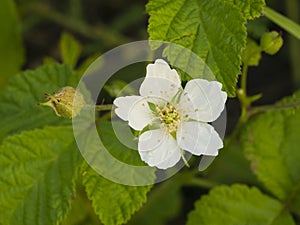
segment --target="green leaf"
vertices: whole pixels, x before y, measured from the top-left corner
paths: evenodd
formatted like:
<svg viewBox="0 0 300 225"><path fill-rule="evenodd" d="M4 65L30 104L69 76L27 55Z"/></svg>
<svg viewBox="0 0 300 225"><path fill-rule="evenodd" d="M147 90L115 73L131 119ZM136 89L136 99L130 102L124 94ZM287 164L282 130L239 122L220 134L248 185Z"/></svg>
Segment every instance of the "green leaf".
<svg viewBox="0 0 300 225"><path fill-rule="evenodd" d="M1 70L0 81L0 88L6 84L8 78L13 75L19 71L24 61L24 51L22 43L22 37L19 19L17 14L16 7L13 0L0 0L0 27L1 31L0 42L0 66Z"/></svg>
<svg viewBox="0 0 300 225"><path fill-rule="evenodd" d="M133 140L132 144L136 144L135 138L131 133L127 124L117 122L114 126L109 122L104 122L100 121L98 125L98 133L91 129L89 124L86 130L79 119L75 122L75 135L81 151L89 165L85 164L82 167L82 179L88 196L92 203L96 213L104 225L115 224L122 224L129 220L132 214L141 207L146 200L146 195L151 186L143 187L121 185L125 183L127 184L138 185L145 181L149 184L155 183L155 169L146 167L140 158L138 152L123 145L122 141L124 137L126 141L126 145L130 143L126 140ZM80 116L85 116L85 113L90 114L84 110ZM112 182L117 180L117 183ZM115 137L117 133L119 136Z"/></svg>
<svg viewBox="0 0 300 225"><path fill-rule="evenodd" d="M187 225L212 225L210 224L219 225L233 225L237 224L258 225L270 225L279 224L291 225L295 224L290 214L285 211L284 206L278 201L261 193L256 187L250 188L244 185L239 185L237 184L230 187L228 186L220 186L215 188L210 191L209 195L204 196L195 203L195 209L188 216L188 220Z"/></svg>
<svg viewBox="0 0 300 225"><path fill-rule="evenodd" d="M70 65L73 69L75 67L79 58L82 48L80 44L74 37L67 33L63 33L61 37L60 42L59 44L62 58L63 63Z"/></svg>
<svg viewBox="0 0 300 225"><path fill-rule="evenodd" d="M27 131L17 135L6 138L0 148L0 224L19 225L52 225L63 219L69 209L71 199L74 194L74 178L77 166L80 162L81 157L77 150L70 125L64 127L48 127L31 131Z"/></svg>
<svg viewBox="0 0 300 225"><path fill-rule="evenodd" d="M248 20L257 18L261 16L263 12L265 5L265 1L263 0L227 0L227 1L232 3L238 7L241 11L246 19L248 19Z"/></svg>
<svg viewBox="0 0 300 225"><path fill-rule="evenodd" d="M70 85L75 87L77 82L73 79L71 70L69 66L56 64L52 64L43 66L33 71L27 71L19 74L13 77L8 84L1 97L0 98L0 109L1 107L0 116L1 117L0 124L1 129L0 132L0 142L5 136L25 130L41 127L48 125L70 124L71 121L66 119L57 117L52 109L39 106L37 104L45 101L44 96L45 93L52 93L62 87Z"/></svg>
<svg viewBox="0 0 300 225"><path fill-rule="evenodd" d="M235 89L237 77L240 72L241 56L241 52L245 45L246 41L246 30L245 26L246 20L242 15L239 8L234 6L230 3L220 0L154 0L150 0L147 6L147 10L150 16L148 31L150 36L149 40L157 40L168 41L182 46L190 50L200 57L209 67L218 81L222 82L224 90L232 97L235 96ZM173 64L185 71L192 77L205 77L207 72L205 67L200 70L191 52L183 49L179 49L173 45L169 45L165 52L172 65Z"/></svg>
<svg viewBox="0 0 300 225"><path fill-rule="evenodd" d="M82 180L89 198L92 202L95 211L104 225L117 225L125 223L129 220L134 212L141 208L142 204L146 202L148 192L151 188L151 186L137 187L139 186L128 186L112 182L106 179L99 175L90 167L85 163L84 163L82 167Z"/></svg>
<svg viewBox="0 0 300 225"><path fill-rule="evenodd" d="M153 103L151 102L147 102L149 107L152 112L152 113L157 114L158 114L157 110L157 106Z"/></svg>
<svg viewBox="0 0 300 225"><path fill-rule="evenodd" d="M291 207L293 207L300 215L300 163L299 141L300 131L300 108L295 106L290 108L280 110L280 106L283 104L287 104L300 99L300 91L292 97L283 100L273 108L277 110L271 110L255 117L251 120L242 134L245 153L251 162L251 166L253 171L268 190Z"/></svg>

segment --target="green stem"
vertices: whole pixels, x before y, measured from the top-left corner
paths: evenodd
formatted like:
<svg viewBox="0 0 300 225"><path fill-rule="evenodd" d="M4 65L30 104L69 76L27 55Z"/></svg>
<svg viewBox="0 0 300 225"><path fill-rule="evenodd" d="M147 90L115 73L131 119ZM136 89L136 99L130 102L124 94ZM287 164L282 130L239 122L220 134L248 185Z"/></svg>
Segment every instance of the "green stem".
<svg viewBox="0 0 300 225"><path fill-rule="evenodd" d="M300 40L300 25L296 23L288 18L280 14L272 9L268 7L266 7L264 11L264 15L269 19L275 23L280 26L288 32ZM289 1L291 0L287 0Z"/></svg>
<svg viewBox="0 0 300 225"><path fill-rule="evenodd" d="M237 90L237 95L239 99L241 106L241 114L238 122L233 132L229 138L227 139L226 140L225 145L227 146L231 145L231 144L237 137L248 118L247 111L250 106L251 102L247 95L247 81L248 65L246 64L244 64L242 68L241 81L241 85L240 89Z"/></svg>
<svg viewBox="0 0 300 225"><path fill-rule="evenodd" d="M247 119L247 109L249 108L250 104L250 102L247 95L247 81L248 65L246 64L244 64L242 69L241 80L241 88L239 92L239 97L241 105L241 111L240 122L245 123Z"/></svg>
<svg viewBox="0 0 300 225"><path fill-rule="evenodd" d="M247 89L246 91L247 87L247 79L248 65L244 64L243 67L242 71L241 84L241 88L243 91L245 95L246 97L247 95Z"/></svg>
<svg viewBox="0 0 300 225"><path fill-rule="evenodd" d="M105 105L96 105L95 108L96 111L108 111L112 110L113 106L112 104L109 104Z"/></svg>
<svg viewBox="0 0 300 225"><path fill-rule="evenodd" d="M233 132L230 136L230 137L225 140L225 146L228 146L232 144L232 142L236 140L240 132L240 131L247 120L248 119L247 115L247 111L250 105L250 102L247 96L247 79L248 65L246 64L244 64L242 68L241 79L241 84L239 89L237 89L237 96L239 100L241 107L241 114L239 118L238 122Z"/></svg>
<svg viewBox="0 0 300 225"><path fill-rule="evenodd" d="M254 107L250 108L247 114L248 117L251 117L257 114L266 112L271 111L278 110L291 109L295 109L299 107L300 107L300 100L297 101L289 103L285 103L273 105L267 105Z"/></svg>
<svg viewBox="0 0 300 225"><path fill-rule="evenodd" d="M292 72L295 89L300 87L300 68L298 64L299 64L300 54L300 42L293 36L288 36L288 45L289 49ZM299 23L300 21L300 5L299 0L287 0L289 1L285 1L286 6L287 16L293 20Z"/></svg>
<svg viewBox="0 0 300 225"><path fill-rule="evenodd" d="M193 177L189 179L187 179L184 181L184 185L189 186L197 186L202 188L206 188L209 189L214 187L218 185L218 184L209 180L198 177Z"/></svg>

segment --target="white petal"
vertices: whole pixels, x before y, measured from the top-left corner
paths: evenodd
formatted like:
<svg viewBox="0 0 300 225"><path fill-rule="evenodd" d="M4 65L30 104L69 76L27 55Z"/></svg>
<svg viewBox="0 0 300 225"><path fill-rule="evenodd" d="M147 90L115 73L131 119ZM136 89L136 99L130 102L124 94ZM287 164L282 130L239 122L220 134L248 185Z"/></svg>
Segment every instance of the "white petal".
<svg viewBox="0 0 300 225"><path fill-rule="evenodd" d="M140 92L141 96L154 96L162 98L169 101L177 94L179 90L182 90L180 78L176 70L170 68L168 64L162 59L157 59L154 64L148 64L147 69L146 77L142 84L141 83Z"/></svg>
<svg viewBox="0 0 300 225"><path fill-rule="evenodd" d="M146 162L150 166L155 166L161 169L166 169L175 165L179 161L181 156L180 151L175 139L168 133L162 129L158 129L156 130L150 130L145 132L140 136L138 146L138 150L142 160Z"/></svg>
<svg viewBox="0 0 300 225"><path fill-rule="evenodd" d="M146 74L146 78L151 77L163 78L168 80L175 84L177 86L181 86L181 81L179 76L176 70L175 69L171 69L167 62L166 62L162 59L157 59L154 64L149 64L146 69L147 70Z"/></svg>
<svg viewBox="0 0 300 225"><path fill-rule="evenodd" d="M180 125L177 132L177 141L179 146L183 149L192 153L196 155L207 155L214 156L218 155L218 149L222 148L223 144L222 140L212 126L208 124L194 121L190 122L186 122Z"/></svg>
<svg viewBox="0 0 300 225"><path fill-rule="evenodd" d="M182 88L183 87L179 86L172 81L168 80L164 78L152 77L146 77L140 87L140 92L141 96L152 96L156 97L161 98L167 101L171 101L172 99Z"/></svg>
<svg viewBox="0 0 300 225"><path fill-rule="evenodd" d="M127 96L125 97L119 97L114 100L113 103L117 108L115 110L115 114L116 112L117 116L126 121L128 121L128 115L130 110L136 101L137 101L143 98L140 96Z"/></svg>
<svg viewBox="0 0 300 225"><path fill-rule="evenodd" d="M156 98L147 97L143 97L138 100L134 102L129 111L128 116L129 126L136 130L140 130L139 131L143 130L143 128L152 123L152 121L156 118L154 114L149 107L148 101L149 102L156 104L154 105L160 104L163 100Z"/></svg>
<svg viewBox="0 0 300 225"><path fill-rule="evenodd" d="M219 117L221 113L224 109L226 100L227 98L227 94L221 90L222 86L220 82L214 81L209 81L201 79L193 79L187 83L181 96L179 106L182 112L182 114L186 115L190 118L198 121L207 122L211 122L215 120Z"/></svg>
<svg viewBox="0 0 300 225"><path fill-rule="evenodd" d="M180 161L181 157L180 149L177 150L179 151L174 151L172 155L171 155L162 162L156 165L157 168L162 169L167 169L174 166Z"/></svg>

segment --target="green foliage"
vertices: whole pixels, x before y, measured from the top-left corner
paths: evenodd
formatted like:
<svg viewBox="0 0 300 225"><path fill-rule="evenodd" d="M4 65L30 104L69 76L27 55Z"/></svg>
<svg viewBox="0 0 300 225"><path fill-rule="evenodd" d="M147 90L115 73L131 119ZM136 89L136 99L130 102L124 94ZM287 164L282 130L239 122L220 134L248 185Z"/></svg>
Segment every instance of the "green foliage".
<svg viewBox="0 0 300 225"><path fill-rule="evenodd" d="M74 178L76 170L81 158L73 138L72 128L68 126L66 127L48 127L31 131L27 131L17 135L6 138L0 147L0 224L19 225L50 225L57 224L66 214L70 206L71 199L74 194Z"/></svg>
<svg viewBox="0 0 300 225"><path fill-rule="evenodd" d="M0 40L0 59L1 57L0 64L1 71L0 78L0 88L3 88L7 81L7 79L19 71L24 61L24 51L21 37L22 37L19 20L14 1L10 0L0 0L0 27L1 31Z"/></svg>
<svg viewBox="0 0 300 225"><path fill-rule="evenodd" d="M151 187L151 186L138 187L136 186L128 186L113 182L104 178L97 173L88 165L84 163L81 169L81 176L82 184L85 186L88 198L92 201L92 204L96 214L98 215L103 224L107 225L114 224L122 224L128 221L134 212L138 210L146 200L147 194ZM97 154L97 160L93 160L93 166L100 166L101 170L103 163L106 168L108 164L107 160L112 160L105 157L106 155L100 155L102 151L107 151L114 157L122 162L133 165L145 165L141 160L137 152L123 145L117 138L111 123L107 121L101 121L98 125L99 139L100 137L104 145L100 147L93 143L97 143L90 133L84 138L88 144L89 154ZM107 176L115 176L123 172L127 180L139 178L141 176L148 176L147 180L154 182L155 178L154 173L155 170L149 170L149 174L140 174L137 172L134 174L122 170L123 163L118 164L116 161L111 168L108 168L109 171ZM117 122L115 125L121 129L123 137L127 139L131 139L134 137L129 134L130 130L126 130L124 133L125 125L126 124ZM85 133L90 131L88 129Z"/></svg>
<svg viewBox="0 0 300 225"><path fill-rule="evenodd" d="M76 65L82 50L82 48L80 44L74 37L67 33L63 33L61 37L59 45L60 45L61 56L62 58L63 63L64 63L71 66L73 68L75 68Z"/></svg>
<svg viewBox="0 0 300 225"><path fill-rule="evenodd" d="M48 125L56 125L69 123L71 122L54 116L55 114L50 108L48 109L38 106L38 103L44 101L43 97L45 93L51 93L62 87L69 85L75 85L76 83L72 76L72 72L69 67L70 66L55 64L51 64L40 67L36 70L23 72L15 76L9 81L8 86L4 89L4 93L0 98L0 109L1 107L0 116L1 117L0 124L1 129L0 132L0 140L7 135L17 133L23 130L27 130Z"/></svg>
<svg viewBox="0 0 300 225"><path fill-rule="evenodd" d="M211 190L209 194L203 197L195 203L195 210L189 213L187 225L212 225L210 224L219 225L231 225L236 224L259 225L269 225L280 224L291 225L295 224L292 219L291 215L286 212L284 208L285 206L278 201L261 193L256 187L250 188L244 185L239 185L237 184L230 187L226 186L220 186Z"/></svg>
<svg viewBox="0 0 300 225"><path fill-rule="evenodd" d="M181 45L202 58L202 59L209 67L218 81L222 83L225 90L231 97L235 96L235 86L237 82L237 77L240 71L241 56L241 52L245 45L246 39L246 33L245 24L247 19L253 19L260 16L264 8L265 4L264 0L229 0L223 1L219 0L211 1L207 0L203 1L191 0L187 0L183 1L179 0L174 1L164 0L150 0L147 6L147 10L150 16L148 30L150 36L150 40L161 40ZM194 65L200 63L194 62L193 54L182 49L177 49L173 46L167 46L165 52L171 63L178 65L186 71L191 71L190 77L206 77L205 73L207 73L206 68L200 68ZM195 67L195 69L186 69L190 67Z"/></svg>
<svg viewBox="0 0 300 225"><path fill-rule="evenodd" d="M254 19L260 17L265 6L265 1L263 0L227 0L227 1L232 3L238 7L241 11L246 19Z"/></svg>
<svg viewBox="0 0 300 225"><path fill-rule="evenodd" d="M151 40L161 40L179 44L192 51L202 58L208 65L214 74L218 81L222 83L224 88L231 97L235 95L235 86L237 81L237 77L240 71L241 56L241 51L245 45L246 39L246 30L245 26L246 20L241 14L240 10L229 3L217 0L215 1L206 0L202 1L192 0L187 0L183 1L179 0L172 1L166 0L150 0L147 6L147 10L150 16L148 30ZM169 51L167 56L173 65L175 62L185 68L193 64L190 53L183 55L183 51ZM192 71L198 74L189 74L193 77L203 77L204 71ZM177 56L181 53L181 57Z"/></svg>
<svg viewBox="0 0 300 225"><path fill-rule="evenodd" d="M292 208L299 213L300 199L300 163L299 165L300 157L299 147L300 121L300 109L295 107L296 108L272 110L257 116L250 121L243 135L243 140L245 153L251 162L252 169L264 186L280 199ZM279 107L286 102L292 103L300 98L300 92L297 92L295 95L278 103L277 107Z"/></svg>
<svg viewBox="0 0 300 225"><path fill-rule="evenodd" d="M136 186L128 186L112 182L104 178L98 174L90 167L86 164L83 164L82 169L82 180L89 198L92 202L95 211L99 216L103 224L108 225L117 225L122 224L128 221L133 213L141 207L144 202L145 204L147 192L151 189L151 186L138 187Z"/></svg>

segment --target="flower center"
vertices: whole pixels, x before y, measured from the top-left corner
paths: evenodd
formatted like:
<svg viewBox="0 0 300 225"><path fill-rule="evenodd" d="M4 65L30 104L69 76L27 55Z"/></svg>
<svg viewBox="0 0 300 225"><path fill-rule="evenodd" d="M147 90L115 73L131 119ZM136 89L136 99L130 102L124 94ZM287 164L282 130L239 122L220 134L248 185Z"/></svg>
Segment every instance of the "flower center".
<svg viewBox="0 0 300 225"><path fill-rule="evenodd" d="M160 121L165 124L166 127L170 133L175 132L176 132L178 126L180 121L180 117L176 109L172 104L168 103L162 108L157 107L156 109L160 120Z"/></svg>

